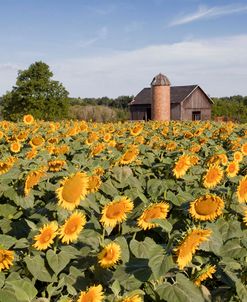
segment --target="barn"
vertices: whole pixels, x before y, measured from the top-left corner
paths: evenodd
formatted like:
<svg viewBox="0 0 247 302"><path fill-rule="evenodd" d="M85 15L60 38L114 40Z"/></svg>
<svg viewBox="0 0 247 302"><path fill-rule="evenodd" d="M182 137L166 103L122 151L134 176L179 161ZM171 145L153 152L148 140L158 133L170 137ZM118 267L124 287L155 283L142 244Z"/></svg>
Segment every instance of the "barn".
<svg viewBox="0 0 247 302"><path fill-rule="evenodd" d="M159 74L154 77L151 83L151 87L142 89L132 100L129 105L131 117L131 120L172 120L211 120L211 110L213 102L209 96L205 93L199 85L175 86L171 86L168 78L164 74Z"/></svg>

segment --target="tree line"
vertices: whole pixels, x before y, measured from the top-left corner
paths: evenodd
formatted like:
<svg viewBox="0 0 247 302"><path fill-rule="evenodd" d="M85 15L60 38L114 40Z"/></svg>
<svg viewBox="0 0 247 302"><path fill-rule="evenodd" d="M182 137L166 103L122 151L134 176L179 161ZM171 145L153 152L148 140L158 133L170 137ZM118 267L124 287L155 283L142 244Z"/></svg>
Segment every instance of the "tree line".
<svg viewBox="0 0 247 302"><path fill-rule="evenodd" d="M108 121L128 120L130 116L128 105L132 100L134 96L120 96L116 98L103 97L97 98L70 98L69 93L61 83L52 79L53 75L49 67L46 63L40 61L32 64L25 70L18 72L16 83L14 87L0 98L0 110L2 118L13 121L20 120L24 114L31 114L37 119L49 120L74 119L81 119L91 121L107 122ZM212 98L214 103L212 107L212 118L220 117L224 120L230 120L247 123L247 96L236 95L236 96L217 98Z"/></svg>
<svg viewBox="0 0 247 302"><path fill-rule="evenodd" d="M212 98L212 99L214 103L212 107L212 116L213 118L217 117L221 117L226 120L232 120L237 122L246 123L247 123L247 96L235 95L237 96L226 97L216 98Z"/></svg>

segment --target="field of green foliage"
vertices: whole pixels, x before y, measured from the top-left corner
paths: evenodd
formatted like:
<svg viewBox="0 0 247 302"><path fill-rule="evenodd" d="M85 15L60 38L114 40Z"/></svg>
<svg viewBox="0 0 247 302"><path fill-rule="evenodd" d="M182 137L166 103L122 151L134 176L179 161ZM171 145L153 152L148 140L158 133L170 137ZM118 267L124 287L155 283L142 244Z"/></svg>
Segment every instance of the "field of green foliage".
<svg viewBox="0 0 247 302"><path fill-rule="evenodd" d="M247 124L200 122L133 122L100 124L81 121L47 122L35 121L31 115L26 115L20 123L0 121L0 302L31 302L35 301L84 302L130 302L153 301L181 302L226 301L247 301Z"/></svg>

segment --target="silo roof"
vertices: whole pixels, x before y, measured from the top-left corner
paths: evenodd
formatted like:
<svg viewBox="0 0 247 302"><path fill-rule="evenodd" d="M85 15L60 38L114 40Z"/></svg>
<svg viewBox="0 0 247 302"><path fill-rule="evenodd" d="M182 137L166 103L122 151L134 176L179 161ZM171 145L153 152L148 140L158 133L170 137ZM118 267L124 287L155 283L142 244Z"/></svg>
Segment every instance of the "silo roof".
<svg viewBox="0 0 247 302"><path fill-rule="evenodd" d="M151 86L169 86L171 85L169 79L164 75L160 73L161 74L156 75L153 79L151 83Z"/></svg>

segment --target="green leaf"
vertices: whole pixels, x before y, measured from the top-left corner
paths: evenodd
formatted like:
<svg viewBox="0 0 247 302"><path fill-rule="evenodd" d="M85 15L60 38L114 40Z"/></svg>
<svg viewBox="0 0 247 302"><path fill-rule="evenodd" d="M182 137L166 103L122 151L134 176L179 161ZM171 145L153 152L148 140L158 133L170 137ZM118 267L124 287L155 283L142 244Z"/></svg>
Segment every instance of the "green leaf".
<svg viewBox="0 0 247 302"><path fill-rule="evenodd" d="M1 216L5 217L9 219L11 219L16 212L17 212L17 208L9 204L0 204L0 212Z"/></svg>
<svg viewBox="0 0 247 302"><path fill-rule="evenodd" d="M196 287L193 283L193 282L188 279L182 274L178 273L176 277L177 277L177 283L176 283L172 285L168 283L158 286L156 290L161 300L164 300L168 302L192 302L196 301L199 302L203 302L205 301L201 292L199 288Z"/></svg>
<svg viewBox="0 0 247 302"><path fill-rule="evenodd" d="M107 181L102 184L101 183L100 190L101 191L110 196L114 198L115 196L119 195L119 193L117 189L115 188L110 180L107 180Z"/></svg>
<svg viewBox="0 0 247 302"><path fill-rule="evenodd" d="M230 255L233 258L239 258L246 257L247 255L247 250L240 245L240 240L238 239L233 239L228 241L221 247L220 253L221 257L226 257Z"/></svg>
<svg viewBox="0 0 247 302"><path fill-rule="evenodd" d="M0 287L1 289L4 284L5 277L4 273L0 272Z"/></svg>
<svg viewBox="0 0 247 302"><path fill-rule="evenodd" d="M117 281L116 279L110 287L115 296L118 296L121 290L121 288L120 284L118 280Z"/></svg>
<svg viewBox="0 0 247 302"><path fill-rule="evenodd" d="M0 302L19 302L18 298L15 295L15 294L12 289L1 289L0 292Z"/></svg>
<svg viewBox="0 0 247 302"><path fill-rule="evenodd" d="M247 302L247 289L245 285L239 281L238 281L234 284L236 285L236 289L238 296L241 300L243 302Z"/></svg>
<svg viewBox="0 0 247 302"><path fill-rule="evenodd" d="M174 205L179 206L180 206L181 202L180 201L175 194L171 191L167 191L166 198L166 200L171 201Z"/></svg>
<svg viewBox="0 0 247 302"><path fill-rule="evenodd" d="M15 295L19 302L31 302L36 296L38 292L31 281L23 280L14 280L10 281L7 281L6 284L6 289L10 288L11 289L12 289Z"/></svg>
<svg viewBox="0 0 247 302"><path fill-rule="evenodd" d="M16 238L13 237L8 235L4 235L0 234L0 246L4 249L8 249L14 245L16 241Z"/></svg>
<svg viewBox="0 0 247 302"><path fill-rule="evenodd" d="M117 180L120 184L125 183L127 182L129 177L134 175L130 167L124 166L126 167L114 167L112 170L112 174L114 179Z"/></svg>
<svg viewBox="0 0 247 302"><path fill-rule="evenodd" d="M129 248L128 244L126 240L123 236L120 236L116 238L114 242L118 243L120 245L121 249L121 261L122 259L123 263L125 263L129 261Z"/></svg>
<svg viewBox="0 0 247 302"><path fill-rule="evenodd" d="M30 273L34 276L35 279L45 282L51 282L52 280L51 276L46 267L45 264L44 259L40 257L42 256L37 255L33 257L28 256L24 258L24 260Z"/></svg>
<svg viewBox="0 0 247 302"><path fill-rule="evenodd" d="M134 239L131 240L129 245L130 247L131 252L135 255L136 258L149 258L152 252L151 252L157 245L154 241L154 240L148 237L146 237L144 241L140 241L140 242Z"/></svg>
<svg viewBox="0 0 247 302"><path fill-rule="evenodd" d="M46 253L46 257L49 265L55 273L56 275L64 269L69 262L71 258L70 259L70 255L62 251L60 253L56 254L53 250L49 249Z"/></svg>
<svg viewBox="0 0 247 302"><path fill-rule="evenodd" d="M149 259L149 265L151 269L155 279L158 279L163 276L164 277L167 272L171 269L175 267L175 265L172 256L168 256L163 253L162 253L159 251Z"/></svg>
<svg viewBox="0 0 247 302"><path fill-rule="evenodd" d="M152 197L153 200L156 200L159 196L163 195L163 194L166 189L165 185L162 180L156 179L149 179L147 183L147 190L148 194Z"/></svg>
<svg viewBox="0 0 247 302"><path fill-rule="evenodd" d="M165 232L170 233L172 229L172 227L171 223L170 223L165 219L153 219L149 222L154 223L161 227Z"/></svg>

